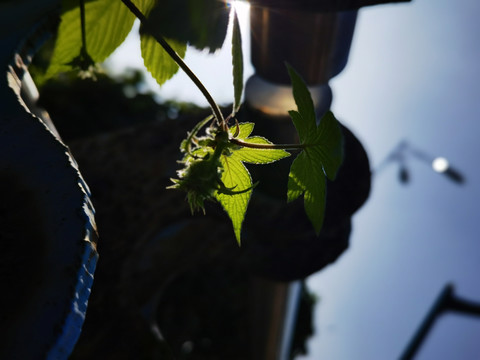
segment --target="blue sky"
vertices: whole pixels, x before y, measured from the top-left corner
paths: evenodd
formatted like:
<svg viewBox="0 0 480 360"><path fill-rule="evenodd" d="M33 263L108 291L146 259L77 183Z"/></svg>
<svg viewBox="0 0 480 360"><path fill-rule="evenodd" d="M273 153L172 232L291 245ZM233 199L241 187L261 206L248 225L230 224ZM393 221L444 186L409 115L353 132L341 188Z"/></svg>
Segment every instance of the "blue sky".
<svg viewBox="0 0 480 360"><path fill-rule="evenodd" d="M480 3L476 0L416 0L407 4L370 7L360 11L348 64L345 70L331 81L334 97L332 108L338 118L360 138L368 153L374 170L400 141L406 140L417 148L433 156L444 156L465 175L467 182L461 187L433 171L429 165L412 157L406 159L411 173L411 183L404 187L398 181L398 166L393 163L375 175L370 199L355 216L350 248L335 264L312 276L307 283L320 299L315 316L316 334L309 343L310 355L298 358L302 360L381 360L398 358L419 324L446 283L452 282L459 296L480 302L480 289L477 276L480 272L480 240L478 235L480 187L480 171L478 167L480 115ZM480 320L447 314L440 320L419 354L418 359L480 359ZM225 104L232 101L230 51L228 47L214 57L190 50L186 59L218 101ZM179 74L160 90L149 80L159 97L195 102L205 105L200 94L183 75ZM119 50L110 61L115 67L140 66L139 50L131 49L137 45L132 37L129 45ZM248 60L248 34L244 31L245 56ZM254 71L247 63L245 78Z"/></svg>
<svg viewBox="0 0 480 360"><path fill-rule="evenodd" d="M433 156L444 156L467 177L464 186L458 186L431 170L427 164L412 157L407 160L413 181L407 186L400 185L397 179L398 166L393 164L374 176L372 193L368 202L355 216L350 248L336 264L311 277L308 284L321 298L316 314L317 335L310 343L311 355L300 359L397 359L444 285L449 282L453 283L459 296L480 301L480 290L477 277L480 271L480 240L478 235L480 184L477 156L480 152L478 137L480 114L480 44L479 3L473 0L447 1L416 0L408 4L378 6L361 10L347 68L331 82L334 93L333 111L361 139L369 154L373 169L402 139ZM480 359L480 319L448 315L440 320L419 354L418 359Z"/></svg>

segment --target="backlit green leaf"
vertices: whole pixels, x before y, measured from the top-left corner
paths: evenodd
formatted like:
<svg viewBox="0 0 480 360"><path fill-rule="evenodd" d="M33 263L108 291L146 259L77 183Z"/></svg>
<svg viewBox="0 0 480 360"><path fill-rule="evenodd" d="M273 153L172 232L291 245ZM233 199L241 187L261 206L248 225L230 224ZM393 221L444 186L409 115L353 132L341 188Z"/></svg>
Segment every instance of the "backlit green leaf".
<svg viewBox="0 0 480 360"><path fill-rule="evenodd" d="M93 61L97 63L104 61L124 40L130 31L134 21L135 17L121 1L103 0L85 1L85 24L87 52ZM75 3L71 1L64 1L64 11L61 16L61 21L55 46L50 64L47 70L47 77L51 77L63 71L68 71L72 69L72 65L68 65L75 59L79 57L82 46L81 24L79 2L76 1L77 6L71 6Z"/></svg>
<svg viewBox="0 0 480 360"><path fill-rule="evenodd" d="M289 173L287 197L288 202L294 201L303 194L306 214L312 223L317 234L320 232L323 223L325 208L326 181L325 176L332 180L336 177L337 172L343 160L343 140L340 125L331 112L326 113L317 125L314 105L306 85L294 69L287 65L292 82L293 94L298 110L288 111L299 134L300 141L305 147L293 162Z"/></svg>
<svg viewBox="0 0 480 360"><path fill-rule="evenodd" d="M241 104L241 100L243 89L243 61L242 42L240 28L238 18L236 12L237 11L233 11L233 20L232 43L232 54L233 76L234 93L233 112L234 115L239 109Z"/></svg>
<svg viewBox="0 0 480 360"><path fill-rule="evenodd" d="M321 163L315 155L310 152L302 151L297 157L292 164L289 175L288 182L287 200L290 202L296 199L303 194L304 200L305 211L313 226L317 235L320 231L323 223L325 204L325 177Z"/></svg>
<svg viewBox="0 0 480 360"><path fill-rule="evenodd" d="M141 53L145 66L159 85L162 85L179 71L179 67L156 40L148 33L144 31L142 26L140 33L141 33ZM134 2L147 18L149 22L149 26L159 31L162 36L166 35L160 30L162 29L154 14L161 2L154 0L138 0ZM174 40L166 38L168 43L177 53L182 59L185 55L186 49L186 45L185 41ZM170 17L170 22L175 22L174 17ZM172 16L171 13L165 13L164 16Z"/></svg>
<svg viewBox="0 0 480 360"><path fill-rule="evenodd" d="M343 153L343 137L340 125L334 116L332 112L327 112L322 118L320 123L317 129L316 136L312 138L312 143L319 145L311 148L313 149L311 151L318 151L318 157L323 166L323 169L325 173L330 180L335 180L338 170L342 163L344 154Z"/></svg>
<svg viewBox="0 0 480 360"><path fill-rule="evenodd" d="M237 242L241 244L241 227L244 220L249 201L252 191L252 180L250 174L243 163L266 164L279 160L290 155L289 153L283 150L273 149L258 149L234 146L229 148L227 152L221 156L221 160L223 167L223 171L221 179L225 186L235 192L242 192L238 194L227 194L219 192L215 193L215 198L220 202L230 218L232 222ZM238 131L236 138L246 143L257 144L272 144L268 140L262 137L256 136L249 137L254 127L254 123L239 123L238 129L234 128L229 129L232 137Z"/></svg>
<svg viewBox="0 0 480 360"><path fill-rule="evenodd" d="M251 188L252 184L252 180L250 174L242 162L233 156L224 156L221 157L221 161L223 166L222 181L226 187L236 191L248 190L246 191L239 194L232 195L216 192L215 197L220 203L231 219L236 239L239 245L241 242L241 229L252 191L247 189Z"/></svg>
<svg viewBox="0 0 480 360"><path fill-rule="evenodd" d="M156 80L159 85L161 85L171 78L178 71L179 67L171 58L163 48L156 41L153 37L145 33L141 33L141 53L144 61L144 65ZM185 56L186 48L186 44L167 39L167 41L172 48L183 58Z"/></svg>
<svg viewBox="0 0 480 360"><path fill-rule="evenodd" d="M286 157L290 156L290 153L282 149L261 149L246 147L240 147L233 152L235 157L244 162L254 164L268 164L279 160ZM229 131L233 137L238 130L238 134L235 138L249 144L272 144L270 141L260 136L250 136L254 128L254 123L249 122L238 124L238 129L232 127Z"/></svg>
<svg viewBox="0 0 480 360"><path fill-rule="evenodd" d="M157 2L157 0L131 0L142 13L144 15L147 17L151 14L150 13L155 6Z"/></svg>
<svg viewBox="0 0 480 360"><path fill-rule="evenodd" d="M303 119L296 121L298 119L293 118L296 127L301 139L307 137L309 133L313 133L316 127L316 122L317 120L315 112L314 104L308 89L302 78L300 76L291 66L287 64L287 68L291 79L293 96L299 113Z"/></svg>

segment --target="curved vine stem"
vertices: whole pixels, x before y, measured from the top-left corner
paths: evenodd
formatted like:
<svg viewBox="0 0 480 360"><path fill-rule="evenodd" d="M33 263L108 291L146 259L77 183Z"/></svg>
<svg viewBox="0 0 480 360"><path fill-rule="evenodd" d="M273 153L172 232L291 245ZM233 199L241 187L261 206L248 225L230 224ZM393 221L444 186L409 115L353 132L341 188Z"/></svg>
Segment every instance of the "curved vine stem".
<svg viewBox="0 0 480 360"><path fill-rule="evenodd" d="M121 0L135 16L139 19L141 23L148 32L157 42L179 66L193 82L202 93L210 105L215 116L222 129L226 129L226 123L218 105L213 98L204 85L183 60L168 43L158 31L151 27L145 15L133 4L131 0Z"/></svg>

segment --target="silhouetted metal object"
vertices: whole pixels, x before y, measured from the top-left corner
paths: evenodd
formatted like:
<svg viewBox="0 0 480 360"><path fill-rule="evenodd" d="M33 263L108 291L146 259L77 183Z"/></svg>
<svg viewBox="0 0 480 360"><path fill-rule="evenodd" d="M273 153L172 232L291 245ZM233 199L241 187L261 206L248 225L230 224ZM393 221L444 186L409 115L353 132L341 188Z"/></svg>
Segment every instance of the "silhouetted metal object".
<svg viewBox="0 0 480 360"><path fill-rule="evenodd" d="M285 64L287 62L300 73L308 85L319 117L331 106L332 94L328 82L331 78L341 72L346 65L356 20L357 11L333 12L326 13L318 12L308 12L301 9L272 9L252 4L250 12L251 32L251 60L256 72L253 76L248 79L245 89L245 100L253 107L271 115L282 115L295 106L291 91L290 80Z"/></svg>
<svg viewBox="0 0 480 360"><path fill-rule="evenodd" d="M251 60L256 72L247 82L245 90L245 99L252 106L268 114L277 115L285 112L293 101L289 87L290 81L285 65L286 61L300 73L308 85L317 109L325 108L323 104L328 103L327 110L330 105L331 91L327 82L342 71L346 64L354 31L358 9L363 6L395 1L369 0L350 0L346 1L312 0L297 1L293 0L251 0L250 18L251 28Z"/></svg>
<svg viewBox="0 0 480 360"><path fill-rule="evenodd" d="M28 75L27 68L36 46L44 40L45 33L36 28L35 34L19 44L24 29L13 27L12 32L1 38L0 68L4 71L0 79L0 191L1 195L0 212L0 279L2 286L0 301L0 359L66 359L71 352L80 334L84 320L98 255L96 251L97 235L89 189L80 174L75 162L68 149L53 131L42 111L33 107L36 90ZM8 53L8 46L13 43L18 46L15 52ZM16 6L10 4L10 11Z"/></svg>
<svg viewBox="0 0 480 360"><path fill-rule="evenodd" d="M423 321L400 358L402 360L409 360L413 359L439 316L449 311L454 312L461 313L466 315L480 317L480 304L457 297L454 293L454 286L451 284L447 284L439 295L426 317Z"/></svg>
<svg viewBox="0 0 480 360"><path fill-rule="evenodd" d="M445 171L444 170L443 174L453 181L459 184L463 184L465 181L465 179L463 175L457 170L451 167L450 167Z"/></svg>
<svg viewBox="0 0 480 360"><path fill-rule="evenodd" d="M251 31L251 59L257 75L263 79L272 83L290 85L290 79L284 63L287 62L300 73L308 85L324 84L343 70L347 62L357 16L357 11L333 12L328 13L316 12L307 12L296 9L283 10L252 6L250 11Z"/></svg>

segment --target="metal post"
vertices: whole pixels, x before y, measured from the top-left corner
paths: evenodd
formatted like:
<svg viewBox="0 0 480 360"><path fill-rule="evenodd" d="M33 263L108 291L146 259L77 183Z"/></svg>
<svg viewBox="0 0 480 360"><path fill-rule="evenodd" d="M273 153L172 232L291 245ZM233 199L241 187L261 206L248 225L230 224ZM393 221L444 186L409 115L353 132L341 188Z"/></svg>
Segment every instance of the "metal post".
<svg viewBox="0 0 480 360"><path fill-rule="evenodd" d="M400 358L402 360L408 360L413 359L438 317L446 311L454 311L473 316L480 316L480 304L459 298L454 295L454 288L452 284L447 284L442 291L424 320L423 321Z"/></svg>

